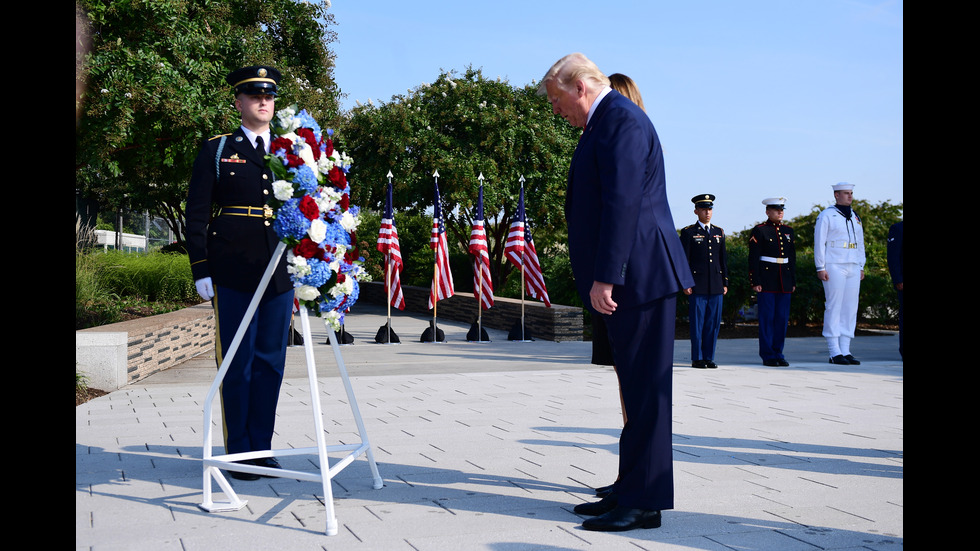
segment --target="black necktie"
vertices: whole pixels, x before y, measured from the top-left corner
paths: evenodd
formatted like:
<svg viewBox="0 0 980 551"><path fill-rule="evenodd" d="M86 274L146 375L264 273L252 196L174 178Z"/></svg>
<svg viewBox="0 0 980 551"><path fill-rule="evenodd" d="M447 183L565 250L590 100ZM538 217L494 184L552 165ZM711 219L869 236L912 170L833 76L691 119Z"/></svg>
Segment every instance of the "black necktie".
<svg viewBox="0 0 980 551"><path fill-rule="evenodd" d="M257 136L255 141L256 143L255 147L257 152L259 156L264 158L266 154L263 138L261 136Z"/></svg>

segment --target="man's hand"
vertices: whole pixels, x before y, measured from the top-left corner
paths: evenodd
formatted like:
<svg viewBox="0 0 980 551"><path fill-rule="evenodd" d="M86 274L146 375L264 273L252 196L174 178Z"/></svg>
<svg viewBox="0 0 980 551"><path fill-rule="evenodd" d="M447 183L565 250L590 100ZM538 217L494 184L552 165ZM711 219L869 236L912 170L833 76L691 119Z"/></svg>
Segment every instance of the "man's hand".
<svg viewBox="0 0 980 551"><path fill-rule="evenodd" d="M211 279L209 276L201 279L196 280L195 283L197 291L203 300L210 301L214 296L214 292Z"/></svg>
<svg viewBox="0 0 980 551"><path fill-rule="evenodd" d="M610 314L614 312L617 306L616 302L611 299L613 284L594 281L590 294L590 299L592 307L598 312L602 314Z"/></svg>
<svg viewBox="0 0 980 551"><path fill-rule="evenodd" d="M819 280L824 281L829 281L829 275L827 271L825 270L821 270L817 272L817 276Z"/></svg>

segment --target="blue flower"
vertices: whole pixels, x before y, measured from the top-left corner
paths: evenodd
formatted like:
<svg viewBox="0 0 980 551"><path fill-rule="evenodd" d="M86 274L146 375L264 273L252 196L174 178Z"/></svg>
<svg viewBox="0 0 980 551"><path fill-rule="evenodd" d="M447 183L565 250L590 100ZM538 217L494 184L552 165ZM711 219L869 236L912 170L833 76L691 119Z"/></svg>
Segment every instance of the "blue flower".
<svg viewBox="0 0 980 551"><path fill-rule="evenodd" d="M299 199L295 198L286 201L280 208L277 213L273 228L281 240L288 238L299 240L305 236L309 228L310 222L298 209Z"/></svg>
<svg viewBox="0 0 980 551"><path fill-rule="evenodd" d="M293 174L292 182L297 186L303 190L309 195L315 195L318 185L317 175L309 165L304 164L298 167L290 168L289 172Z"/></svg>
<svg viewBox="0 0 980 551"><path fill-rule="evenodd" d="M328 282L332 276L332 272L329 266L326 262L319 260L315 258L307 259L307 263L311 270L311 273L301 279L300 282L305 285L320 288Z"/></svg>

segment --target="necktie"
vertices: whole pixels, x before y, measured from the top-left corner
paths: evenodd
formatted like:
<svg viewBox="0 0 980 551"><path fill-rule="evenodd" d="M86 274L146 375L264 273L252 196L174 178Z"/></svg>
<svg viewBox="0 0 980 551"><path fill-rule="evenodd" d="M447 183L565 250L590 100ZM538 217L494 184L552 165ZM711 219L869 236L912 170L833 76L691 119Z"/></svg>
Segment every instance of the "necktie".
<svg viewBox="0 0 980 551"><path fill-rule="evenodd" d="M264 157L266 154L263 138L260 136L256 136L256 151L260 157Z"/></svg>

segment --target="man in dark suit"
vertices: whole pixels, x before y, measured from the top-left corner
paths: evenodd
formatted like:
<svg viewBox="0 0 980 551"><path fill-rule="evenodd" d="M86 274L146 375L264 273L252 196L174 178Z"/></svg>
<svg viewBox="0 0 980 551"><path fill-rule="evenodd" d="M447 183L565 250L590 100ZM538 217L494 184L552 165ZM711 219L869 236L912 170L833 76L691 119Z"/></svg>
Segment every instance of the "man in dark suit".
<svg viewBox="0 0 980 551"><path fill-rule="evenodd" d="M796 257L794 232L792 228L782 223L786 198L779 197L762 200L766 207L767 221L753 228L749 240L749 277L752 288L757 294L757 304L759 328L759 352L765 366L789 366L783 354L785 340L790 312L790 301L795 288Z"/></svg>
<svg viewBox="0 0 980 551"><path fill-rule="evenodd" d="M232 133L213 137L205 143L194 165L187 201L187 248L197 289L203 300L212 300L216 318L216 358L220 367L225 352L229 349L280 240L272 227L266 199L272 192L273 177L264 160L271 140L270 123L275 113L275 100L280 73L272 67L252 66L233 72L226 79L235 92L235 107L241 114L241 126ZM287 336L292 310L293 291L283 258L276 267L222 382L221 399L226 454L270 450L278 397L284 370ZM279 468L274 457L242 460L259 466ZM234 479L258 480L257 474L232 471ZM212 205L218 206L217 214L212 220Z"/></svg>
<svg viewBox="0 0 980 551"><path fill-rule="evenodd" d="M692 366L696 368L718 368L713 358L722 319L723 296L727 293L728 283L727 254L723 229L710 223L715 196L711 194L701 194L691 198L699 221L682 229L680 233L681 242L695 281L694 287L683 289L689 300L689 321L692 350Z"/></svg>
<svg viewBox="0 0 980 551"><path fill-rule="evenodd" d="M890 227L887 242L887 257L889 270L892 281L898 295L899 305L899 348L900 354L904 359L903 350L903 322L904 312L903 281L903 221L899 221Z"/></svg>
<svg viewBox="0 0 980 551"><path fill-rule="evenodd" d="M661 510L673 508L673 488L671 434L671 383L676 293L694 284L668 205L661 144L650 120L642 109L610 87L608 78L583 54L572 54L559 60L543 78L538 93L546 93L554 112L584 131L570 164L565 209L570 259L579 294L593 314L603 316L612 348L627 418L620 440L619 476L612 493L598 502L579 504L575 512L592 517L582 523L588 530L617 531L661 526Z"/></svg>

